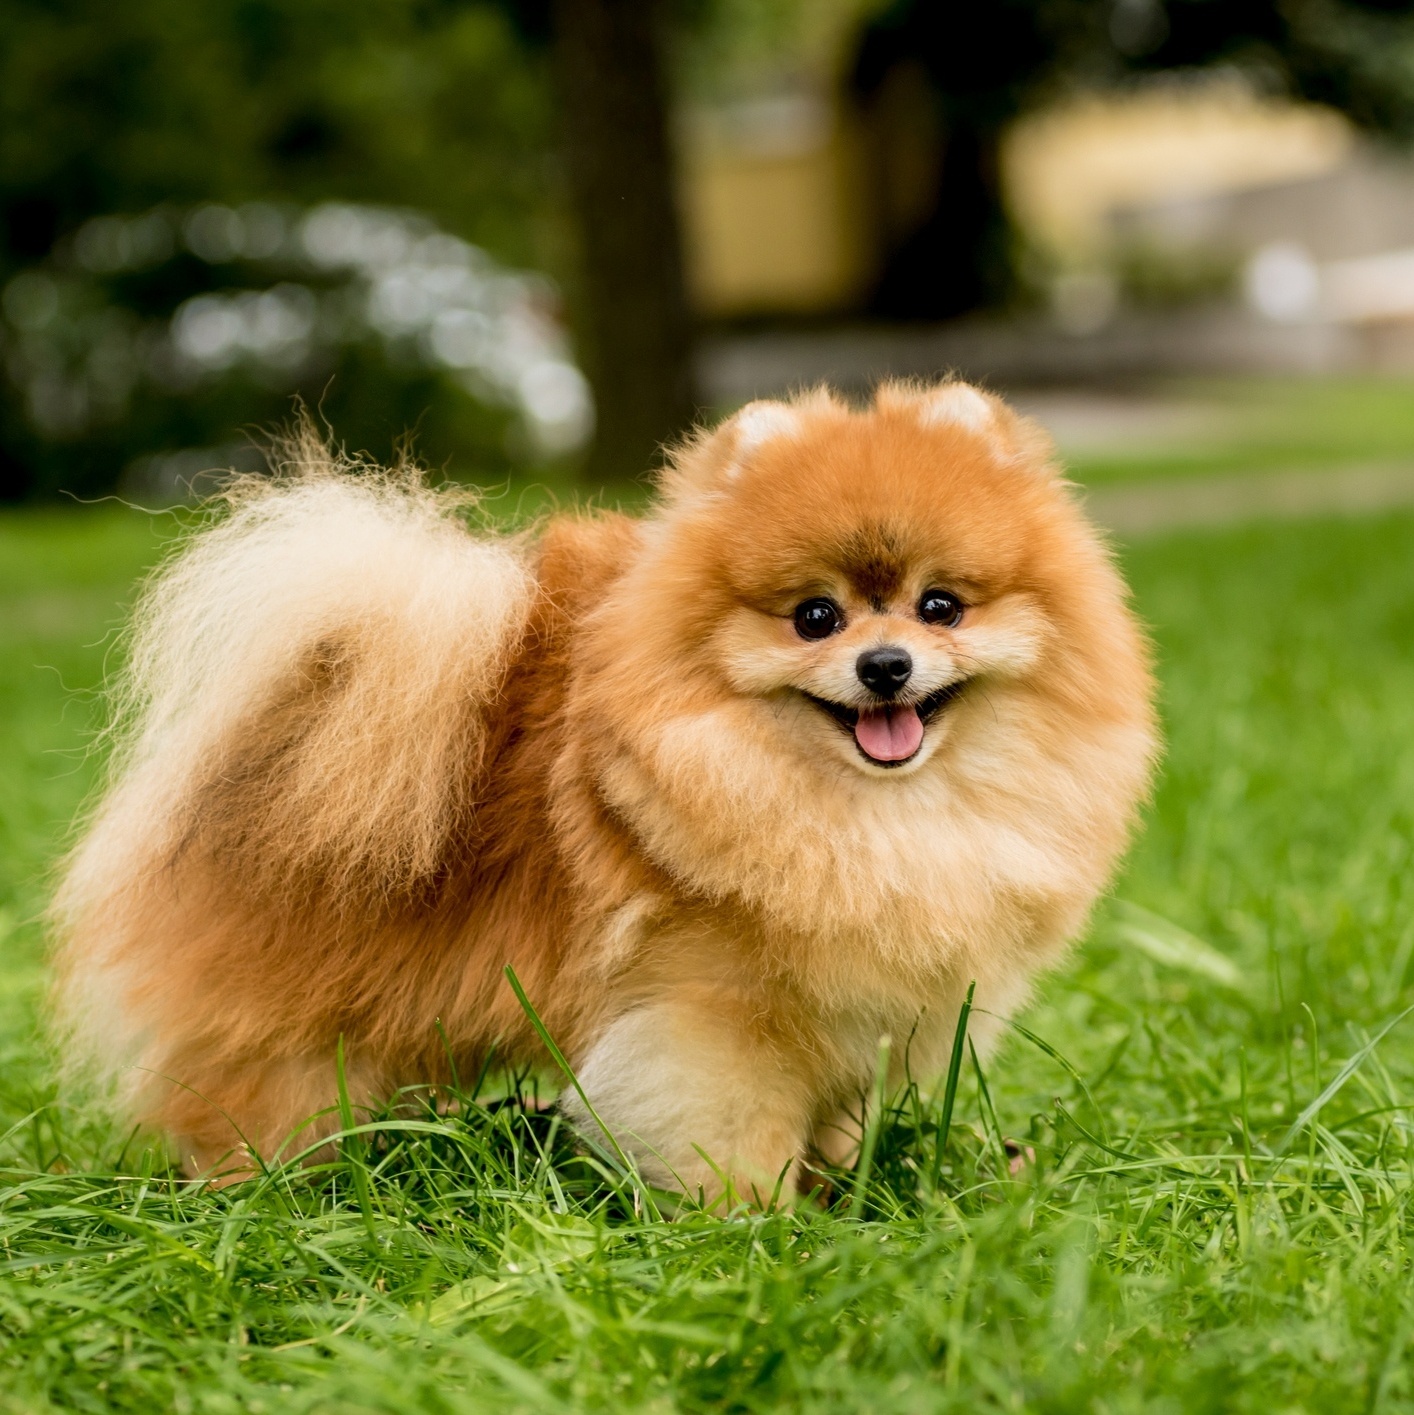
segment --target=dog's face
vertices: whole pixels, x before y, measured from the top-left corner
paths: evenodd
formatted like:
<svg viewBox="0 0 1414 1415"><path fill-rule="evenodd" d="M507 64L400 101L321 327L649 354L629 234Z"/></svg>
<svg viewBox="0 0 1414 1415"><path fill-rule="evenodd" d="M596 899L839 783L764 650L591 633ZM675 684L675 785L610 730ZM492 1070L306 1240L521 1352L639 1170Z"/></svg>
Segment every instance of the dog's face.
<svg viewBox="0 0 1414 1415"><path fill-rule="evenodd" d="M1046 437L996 400L963 384L927 389L887 387L861 412L820 393L788 404L756 403L678 451L663 483L664 498L580 640L571 712L600 799L666 873L709 899L735 899L791 934L863 938L922 969L936 965L938 938L1057 939L1075 926L1124 841L1154 750L1147 653L1108 553L1052 465ZM812 967L844 987L851 951L810 954Z"/></svg>
<svg viewBox="0 0 1414 1415"><path fill-rule="evenodd" d="M691 593L702 610L697 651L710 657L729 690L768 720L783 748L881 780L917 774L946 749L956 715L1005 687L1070 675L1058 637L1068 637L1072 670L1090 660L1120 609L1110 568L1050 469L1045 438L998 402L963 384L923 391L888 389L862 414L820 396L796 405L755 403L683 457L672 486L676 573L697 580Z"/></svg>

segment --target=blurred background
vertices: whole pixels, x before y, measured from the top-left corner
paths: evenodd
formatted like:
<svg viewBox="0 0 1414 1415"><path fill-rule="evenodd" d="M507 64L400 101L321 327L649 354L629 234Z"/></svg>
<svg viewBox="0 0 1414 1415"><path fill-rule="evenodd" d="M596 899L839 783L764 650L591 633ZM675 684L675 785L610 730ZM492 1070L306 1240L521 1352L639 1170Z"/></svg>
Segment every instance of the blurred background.
<svg viewBox="0 0 1414 1415"><path fill-rule="evenodd" d="M1414 5L1395 0L669 0L92 0L0 0L0 499L107 495L158 506L193 496L214 468L260 465L259 436L302 398L349 447L384 459L408 443L432 468L461 479L566 490L630 487L692 419L822 378L861 391L882 375L958 371L1012 393L1051 424L1084 479L1129 471L1414 457L1414 26Z"/></svg>

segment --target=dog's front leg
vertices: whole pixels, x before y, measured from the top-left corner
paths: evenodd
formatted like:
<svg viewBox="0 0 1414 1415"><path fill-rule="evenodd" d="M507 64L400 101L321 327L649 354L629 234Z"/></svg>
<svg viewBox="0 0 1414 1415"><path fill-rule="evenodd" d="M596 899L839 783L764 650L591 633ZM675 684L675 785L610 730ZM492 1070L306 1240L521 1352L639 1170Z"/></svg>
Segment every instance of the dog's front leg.
<svg viewBox="0 0 1414 1415"><path fill-rule="evenodd" d="M664 1187L678 1188L722 1210L743 1202L757 1208L795 1200L810 1111L807 1085L788 1044L769 1035L759 1016L737 999L694 989L691 996L644 1003L614 1020L584 1055L576 1074L591 1104L620 1147L633 1157L645 1178ZM571 1093L563 1107L583 1133L603 1139L578 1096Z"/></svg>

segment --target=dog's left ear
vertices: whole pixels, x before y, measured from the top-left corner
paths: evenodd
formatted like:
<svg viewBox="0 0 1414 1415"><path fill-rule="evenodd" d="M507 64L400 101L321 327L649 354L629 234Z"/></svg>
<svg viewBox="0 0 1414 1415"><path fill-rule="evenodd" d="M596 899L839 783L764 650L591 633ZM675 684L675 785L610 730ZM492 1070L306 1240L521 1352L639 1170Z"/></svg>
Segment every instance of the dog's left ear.
<svg viewBox="0 0 1414 1415"><path fill-rule="evenodd" d="M833 398L822 390L789 403L775 400L750 401L715 428L701 430L673 452L662 479L665 491L678 494L702 494L725 489L767 444L799 437L804 429L807 414L840 408Z"/></svg>
<svg viewBox="0 0 1414 1415"><path fill-rule="evenodd" d="M1007 461L1028 465L1038 472L1054 471L1055 446L1048 433L1036 422L1016 412L1001 398L960 380L950 380L928 387L894 384L881 385L875 401L880 410L903 409L926 428L956 428L990 443L998 455Z"/></svg>
<svg viewBox="0 0 1414 1415"><path fill-rule="evenodd" d="M920 422L927 426L957 425L980 434L994 434L998 429L1000 417L1006 410L1000 401L972 385L959 381L950 381L918 392L914 397L914 411Z"/></svg>

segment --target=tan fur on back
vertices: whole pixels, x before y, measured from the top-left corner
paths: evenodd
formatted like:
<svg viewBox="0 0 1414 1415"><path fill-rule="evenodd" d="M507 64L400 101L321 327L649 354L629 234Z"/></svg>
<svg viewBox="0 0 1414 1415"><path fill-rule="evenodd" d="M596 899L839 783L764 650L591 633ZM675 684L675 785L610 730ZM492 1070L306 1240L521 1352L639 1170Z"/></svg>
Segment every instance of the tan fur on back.
<svg viewBox="0 0 1414 1415"><path fill-rule="evenodd" d="M192 537L148 585L134 623L126 675L117 687L115 764L56 898L60 1011L70 1052L111 1082L135 1117L173 1133L194 1173L225 1164L241 1140L268 1154L334 1097L333 1053L342 1035L359 1102L448 1075L445 1035L463 1072L485 1059L544 1060L501 974L511 962L617 1136L662 1181L766 1193L867 1083L879 1034L915 1035L914 1070L940 1066L961 992L976 978L980 1005L1001 1016L1025 999L1029 978L1079 929L1121 851L1155 753L1147 656L1108 554L1051 466L1044 434L983 393L957 385L885 388L862 414L818 391L792 404L758 404L680 449L648 518L560 516L526 540L474 533L456 496L430 491L414 473L343 466L306 433L279 477L237 481L215 523ZM922 696L953 682L913 758L888 771L868 758L838 713L874 709L856 678L856 656L882 642L907 647ZM803 641L791 616L800 600L826 594L844 626L825 643ZM955 628L919 622L918 595L929 587L956 590L968 607ZM333 1127L327 1116L292 1144L314 1143Z"/></svg>

